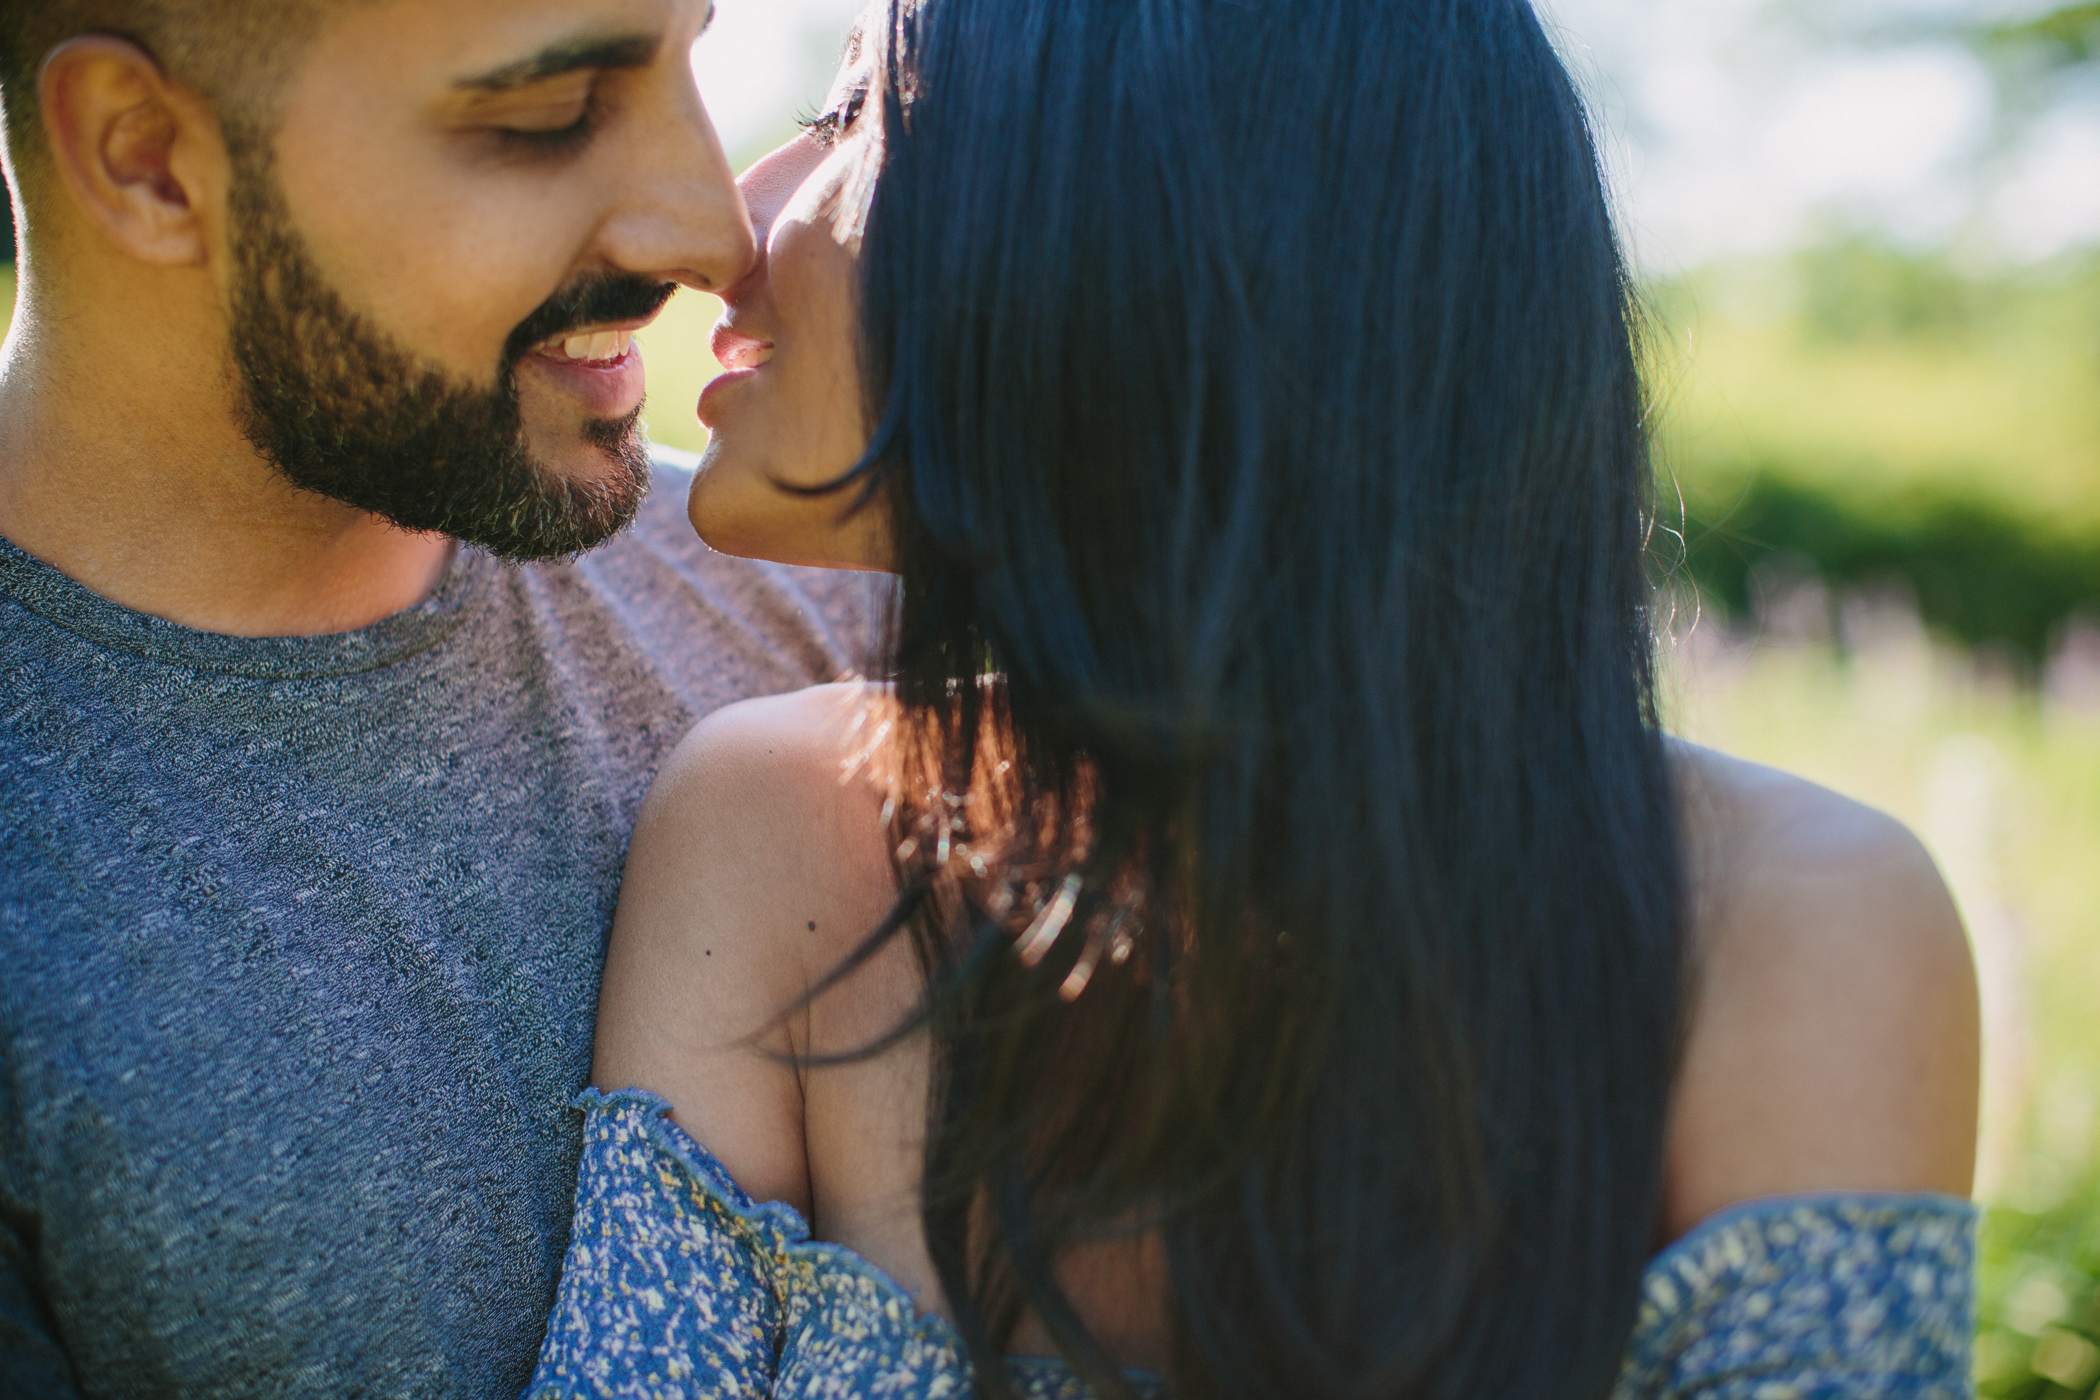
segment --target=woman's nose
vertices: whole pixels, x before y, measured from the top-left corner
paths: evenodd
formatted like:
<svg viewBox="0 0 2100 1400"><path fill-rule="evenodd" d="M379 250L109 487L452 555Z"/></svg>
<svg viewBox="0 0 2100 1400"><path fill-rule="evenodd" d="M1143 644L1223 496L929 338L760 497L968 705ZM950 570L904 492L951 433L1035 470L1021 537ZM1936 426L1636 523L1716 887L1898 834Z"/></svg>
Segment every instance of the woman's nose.
<svg viewBox="0 0 2100 1400"><path fill-rule="evenodd" d="M746 280L762 275L771 229L781 210L825 158L825 148L806 132L772 151L747 168L737 181L750 215L758 256Z"/></svg>

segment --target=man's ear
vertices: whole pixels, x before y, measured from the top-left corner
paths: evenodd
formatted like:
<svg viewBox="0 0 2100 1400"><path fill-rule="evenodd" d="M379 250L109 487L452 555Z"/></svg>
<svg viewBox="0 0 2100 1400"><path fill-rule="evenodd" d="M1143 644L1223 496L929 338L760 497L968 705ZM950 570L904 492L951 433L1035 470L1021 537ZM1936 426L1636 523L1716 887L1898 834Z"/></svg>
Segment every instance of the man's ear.
<svg viewBox="0 0 2100 1400"><path fill-rule="evenodd" d="M208 104L196 93L171 81L153 58L136 44L114 36L94 35L68 40L47 55L40 76L41 113L57 175L86 218L139 261L166 266L196 265L207 260L210 247L207 212L226 187L224 140Z"/></svg>

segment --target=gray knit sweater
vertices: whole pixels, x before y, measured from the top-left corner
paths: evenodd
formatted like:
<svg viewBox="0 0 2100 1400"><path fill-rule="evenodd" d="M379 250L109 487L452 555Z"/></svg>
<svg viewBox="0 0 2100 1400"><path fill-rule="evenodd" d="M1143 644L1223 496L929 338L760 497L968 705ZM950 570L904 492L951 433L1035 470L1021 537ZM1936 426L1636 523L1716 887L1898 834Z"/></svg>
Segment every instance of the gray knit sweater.
<svg viewBox="0 0 2100 1400"><path fill-rule="evenodd" d="M658 762L699 715L739 698L829 680L866 659L881 591L872 581L711 556L684 521L685 474L664 461L637 528L576 563L509 568L464 548L433 598L361 632L319 638L248 640L199 633L114 606L0 540L0 1396L334 1395L513 1397L530 1376L566 1245L581 1122L568 1105L586 1082L601 956L632 822Z"/></svg>

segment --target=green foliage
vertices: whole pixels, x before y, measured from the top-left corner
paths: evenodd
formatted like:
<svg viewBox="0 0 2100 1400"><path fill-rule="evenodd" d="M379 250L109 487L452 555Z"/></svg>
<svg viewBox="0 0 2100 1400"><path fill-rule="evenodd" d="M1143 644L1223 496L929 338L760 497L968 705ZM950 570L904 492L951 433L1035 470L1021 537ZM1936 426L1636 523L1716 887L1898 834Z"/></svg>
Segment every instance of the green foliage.
<svg viewBox="0 0 2100 1400"><path fill-rule="evenodd" d="M1661 566L1691 577L1711 604L1740 615L1752 606L1758 565L1781 555L1843 587L1899 581L1915 594L1927 623L1963 644L2001 646L2036 662L2068 617L2100 610L2100 257L2026 274L1968 275L1943 256L1911 254L1851 238L1804 251L1782 263L1708 271L1655 288L1652 301L1671 348L1657 359L1659 462L1683 504L1666 494L1658 515Z"/></svg>
<svg viewBox="0 0 2100 1400"><path fill-rule="evenodd" d="M2073 534L2042 520L2014 513L1998 501L1927 491L1867 503L1801 481L1781 468L1745 468L1742 491L1724 510L1687 510L1683 534L1683 568L1704 599L1739 617L1752 613L1759 566L1774 561L1811 570L1838 589L1900 582L1914 595L1927 625L1964 644L2005 646L2031 663L2040 663L2065 620L2079 612L2100 609L2100 534ZM1664 534L1667 549L1676 552L1676 542Z"/></svg>
<svg viewBox="0 0 2100 1400"><path fill-rule="evenodd" d="M2053 1207L2032 1213L2001 1205L1987 1214L1982 1239L1982 1286L1977 1349L1979 1393L1988 1400L2083 1400L2100 1395L2100 1213L2093 1204L2100 1199L2100 1176Z"/></svg>
<svg viewBox="0 0 2100 1400"><path fill-rule="evenodd" d="M2024 20L1986 26L1977 33L1982 45L1992 49L2016 48L2037 51L2046 59L2062 65L2090 63L2100 56L2100 3L2076 3Z"/></svg>
<svg viewBox="0 0 2100 1400"><path fill-rule="evenodd" d="M721 371L710 350L711 326L722 310L721 303L712 296L690 289L680 289L653 324L636 335L647 371L647 399L645 418L649 437L660 444L691 451L704 450L708 434L697 418L696 407L701 389Z"/></svg>
<svg viewBox="0 0 2100 1400"><path fill-rule="evenodd" d="M1964 276L1942 259L1905 256L1855 236L1804 250L1793 259L1799 282L1799 313L1805 335L1838 344L1878 339L1955 340L1975 329L1988 293L1975 279Z"/></svg>

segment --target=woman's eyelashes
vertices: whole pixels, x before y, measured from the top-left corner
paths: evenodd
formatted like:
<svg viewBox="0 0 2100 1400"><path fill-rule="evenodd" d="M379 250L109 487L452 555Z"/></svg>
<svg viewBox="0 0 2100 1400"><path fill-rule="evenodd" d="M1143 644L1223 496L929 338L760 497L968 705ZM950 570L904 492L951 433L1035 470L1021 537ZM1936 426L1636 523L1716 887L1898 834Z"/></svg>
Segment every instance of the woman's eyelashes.
<svg viewBox="0 0 2100 1400"><path fill-rule="evenodd" d="M864 86L851 91L842 101L818 116L798 120L804 131L821 147L830 147L853 126L863 109L868 93Z"/></svg>

